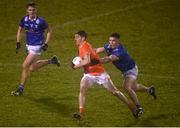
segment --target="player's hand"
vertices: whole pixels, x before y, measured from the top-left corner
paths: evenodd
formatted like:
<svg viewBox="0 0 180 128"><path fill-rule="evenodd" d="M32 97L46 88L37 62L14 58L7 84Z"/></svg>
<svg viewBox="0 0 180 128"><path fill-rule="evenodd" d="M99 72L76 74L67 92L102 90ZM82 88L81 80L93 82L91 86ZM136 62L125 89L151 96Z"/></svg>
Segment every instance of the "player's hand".
<svg viewBox="0 0 180 128"><path fill-rule="evenodd" d="M16 45L16 55L18 53L21 46L20 42L17 42Z"/></svg>
<svg viewBox="0 0 180 128"><path fill-rule="evenodd" d="M44 44L41 48L43 51L47 51L48 47L48 44Z"/></svg>

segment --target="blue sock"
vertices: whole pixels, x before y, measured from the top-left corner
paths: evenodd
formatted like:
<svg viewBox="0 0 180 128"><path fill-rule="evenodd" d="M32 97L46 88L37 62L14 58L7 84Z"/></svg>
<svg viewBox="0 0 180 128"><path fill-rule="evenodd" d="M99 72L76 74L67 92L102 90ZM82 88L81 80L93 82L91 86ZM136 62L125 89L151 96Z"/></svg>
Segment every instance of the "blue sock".
<svg viewBox="0 0 180 128"><path fill-rule="evenodd" d="M20 84L19 87L19 89L22 93L24 89L24 85Z"/></svg>
<svg viewBox="0 0 180 128"><path fill-rule="evenodd" d="M48 61L48 64L52 64L52 60L50 58Z"/></svg>
<svg viewBox="0 0 180 128"><path fill-rule="evenodd" d="M140 105L136 105L137 108L140 108L142 106Z"/></svg>

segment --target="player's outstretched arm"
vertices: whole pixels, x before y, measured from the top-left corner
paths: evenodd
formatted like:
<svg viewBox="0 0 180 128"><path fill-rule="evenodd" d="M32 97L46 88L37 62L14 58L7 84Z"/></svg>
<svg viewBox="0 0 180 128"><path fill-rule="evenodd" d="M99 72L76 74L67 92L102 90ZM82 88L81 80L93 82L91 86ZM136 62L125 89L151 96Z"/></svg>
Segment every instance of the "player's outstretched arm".
<svg viewBox="0 0 180 128"><path fill-rule="evenodd" d="M96 53L100 53L105 51L105 48L103 47L98 47L100 48L96 48L94 49Z"/></svg>
<svg viewBox="0 0 180 128"><path fill-rule="evenodd" d="M100 58L100 62L102 63L106 63L114 61L119 60L119 57L118 57L114 55L109 55L111 56L105 56L107 57Z"/></svg>

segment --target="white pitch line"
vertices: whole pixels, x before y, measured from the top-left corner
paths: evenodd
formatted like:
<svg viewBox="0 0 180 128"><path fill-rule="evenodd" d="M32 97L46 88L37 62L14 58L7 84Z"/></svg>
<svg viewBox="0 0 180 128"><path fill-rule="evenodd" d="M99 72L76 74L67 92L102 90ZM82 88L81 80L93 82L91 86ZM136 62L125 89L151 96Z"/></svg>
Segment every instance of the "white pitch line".
<svg viewBox="0 0 180 128"><path fill-rule="evenodd" d="M88 21L94 19L100 18L106 16L108 16L115 13L128 11L129 10L137 8L140 8L144 6L149 5L160 2L160 1L164 1L162 0L152 0L150 1L149 1L145 3L141 3L134 5L129 6L125 8L118 9L104 13L98 15L87 17L84 18L79 20L69 21L61 25L57 25L53 28L62 28L68 25L70 25L74 24Z"/></svg>
<svg viewBox="0 0 180 128"><path fill-rule="evenodd" d="M79 20L75 20L69 21L63 24L54 26L53 29L62 28L69 25L73 25L73 24L85 22L90 20L99 18L111 15L112 14L114 14L120 12L124 12L132 9L144 7L143 6L149 5L160 2L160 1L164 1L162 0L152 0L150 1L149 1L145 3L140 3L136 5L132 5L125 8L118 9L104 13L97 15L83 18ZM179 77L167 76L159 76L161 75L157 76L158 75L154 76L154 75L143 74L144 77L144 75L146 76L158 78L165 79L179 79ZM20 66L23 64L9 64L11 63L6 64L4 63L0 63L0 70L1 72L1 68L2 68L6 66ZM15 39L15 36L8 36L10 37L6 37L3 41L4 42L8 40L12 40ZM64 64L61 65L68 65L64 63ZM139 75L142 76L142 74Z"/></svg>
<svg viewBox="0 0 180 128"><path fill-rule="evenodd" d="M149 1L145 3L141 3L134 5L129 6L125 8L118 9L111 11L107 12L97 15L83 18L79 20L76 20L68 21L64 23L59 25L54 25L56 26L52 27L54 30L60 28L62 28L69 25L73 25L73 24L85 22L90 20L100 18L106 16L108 16L115 13L128 11L129 10L142 7L148 5L149 5L160 2L161 1L165 1L163 0L152 0L150 1ZM12 36L10 36L5 38L3 41L4 42L6 42L8 40L12 40L16 38L16 35Z"/></svg>

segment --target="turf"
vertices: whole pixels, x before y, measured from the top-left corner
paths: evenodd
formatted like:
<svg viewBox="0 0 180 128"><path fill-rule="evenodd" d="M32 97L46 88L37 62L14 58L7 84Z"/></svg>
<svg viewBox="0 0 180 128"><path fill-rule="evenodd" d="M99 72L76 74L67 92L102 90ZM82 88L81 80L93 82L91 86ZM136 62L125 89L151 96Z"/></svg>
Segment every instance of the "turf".
<svg viewBox="0 0 180 128"><path fill-rule="evenodd" d="M18 55L15 54L16 32L19 21L25 13L25 4L29 1L17 0L1 0L0 5L1 9L0 14L1 27L0 28L0 52L1 50L0 59L0 126L92 126L169 126L180 126L180 92L179 94L180 86L180 42L180 15L179 0L112 0L52 0L40 0L36 1L38 5L38 14L46 19L53 29L53 36L50 42L48 51L42 55L42 59L50 57L55 54L60 58L62 63L60 68L50 65L36 72L32 72L27 84L23 97L13 97L9 93L16 88L19 82L22 68L23 59L25 58L24 45ZM94 87L88 91L87 95L86 110L86 115L85 120L80 122L73 119L71 115L78 110L78 102L79 84L82 74L82 70L78 70L74 71L70 68L69 63L77 54L76 48L73 42L74 33L80 30L85 30L89 33L88 40L96 47L100 47L108 40L108 36L113 32L119 32L123 43L137 63L140 71L138 81L148 86L153 85L157 88L158 99L155 101L145 93L138 93L138 96L145 111L144 115L138 120L134 119L124 104L114 97L101 87ZM105 66L113 81L118 88L123 91L121 73L111 64L106 64ZM25 44L24 35L21 43Z"/></svg>

